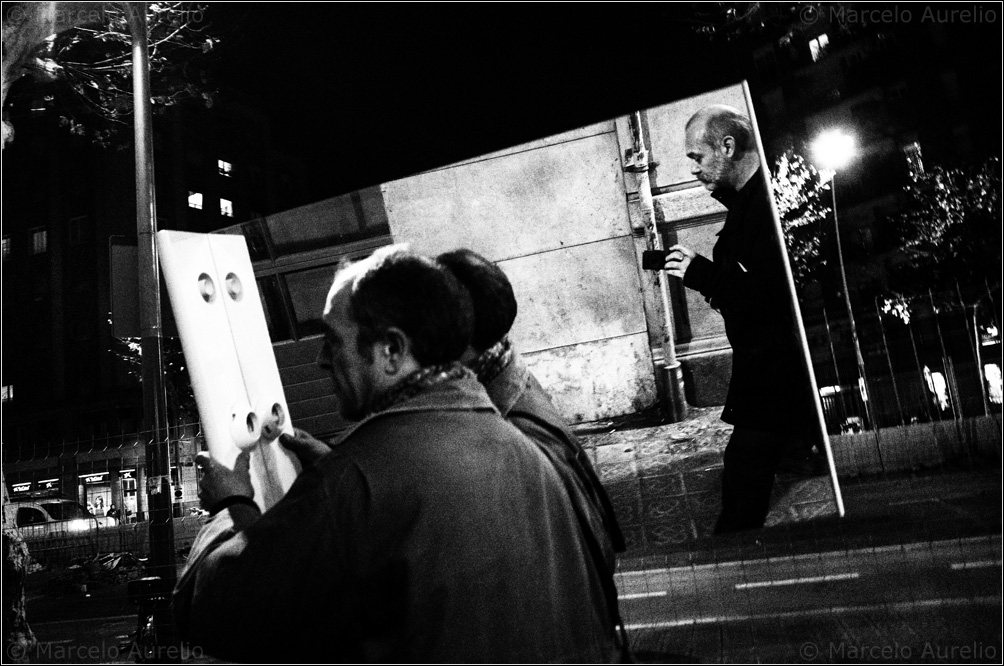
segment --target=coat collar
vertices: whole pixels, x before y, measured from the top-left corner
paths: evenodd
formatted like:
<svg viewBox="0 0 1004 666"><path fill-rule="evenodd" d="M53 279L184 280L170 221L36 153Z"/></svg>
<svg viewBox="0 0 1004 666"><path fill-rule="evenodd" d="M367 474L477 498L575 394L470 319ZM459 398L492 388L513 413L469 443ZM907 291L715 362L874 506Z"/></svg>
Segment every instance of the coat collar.
<svg viewBox="0 0 1004 666"><path fill-rule="evenodd" d="M485 387L491 400L503 416L507 415L526 390L529 368L520 354L513 350L510 361L504 367Z"/></svg>
<svg viewBox="0 0 1004 666"><path fill-rule="evenodd" d="M465 371L460 377L437 383L422 390L413 396L382 411L369 415L353 425L336 439L332 446L340 444L350 437L355 431L374 420L397 414L443 411L483 411L498 412L485 390L471 371Z"/></svg>
<svg viewBox="0 0 1004 666"><path fill-rule="evenodd" d="M712 197L724 205L730 210L742 204L750 198L754 196L756 192L764 187L764 181L761 169L757 169L747 182L738 191L729 189L723 190L716 190L711 193Z"/></svg>
<svg viewBox="0 0 1004 666"><path fill-rule="evenodd" d="M759 168L739 191L730 190L712 192L712 197L721 202L729 211L725 224L715 236L719 236L737 231L739 222L736 217L732 215L733 211L747 209L751 201L764 192L765 184L762 172Z"/></svg>

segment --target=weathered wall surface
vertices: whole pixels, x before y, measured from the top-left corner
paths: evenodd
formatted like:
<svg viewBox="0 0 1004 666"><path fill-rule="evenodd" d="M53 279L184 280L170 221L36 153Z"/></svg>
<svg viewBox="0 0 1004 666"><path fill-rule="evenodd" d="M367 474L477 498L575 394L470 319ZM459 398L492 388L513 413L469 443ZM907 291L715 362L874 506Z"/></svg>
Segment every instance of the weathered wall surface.
<svg viewBox="0 0 1004 666"><path fill-rule="evenodd" d="M685 150L685 126L690 117L703 107L713 104L725 104L750 114L741 85L735 85L645 111L642 116L648 133L652 161L657 163L651 177L656 215L666 248L678 242L709 258L727 213L724 206L713 199L691 173L691 164ZM674 330L677 356L682 366L687 402L701 407L724 404L731 373L731 349L725 337L724 323L719 313L712 310L698 292L683 287L681 280L671 279L670 284L674 313Z"/></svg>
<svg viewBox="0 0 1004 666"><path fill-rule="evenodd" d="M458 247L468 247L499 263L513 283L520 309L511 337L547 389L551 392L560 411L574 421L592 420L635 411L655 403L656 391L637 264L631 239L619 142L613 121L594 125L384 185L383 192L393 239L408 242L418 251L434 254Z"/></svg>

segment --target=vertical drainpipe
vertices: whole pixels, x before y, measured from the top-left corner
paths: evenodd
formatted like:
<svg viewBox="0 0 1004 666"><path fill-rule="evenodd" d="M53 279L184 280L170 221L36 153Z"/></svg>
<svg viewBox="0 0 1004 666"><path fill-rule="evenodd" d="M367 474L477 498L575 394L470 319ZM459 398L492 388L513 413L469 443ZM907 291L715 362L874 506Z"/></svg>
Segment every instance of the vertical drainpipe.
<svg viewBox="0 0 1004 666"><path fill-rule="evenodd" d="M676 356L675 348L673 315L669 297L667 276L665 271L657 271L659 283L659 290L664 316L662 339L664 366L661 370L665 373L665 394L663 398L663 408L668 422L679 422L686 418L688 412L685 398L681 366ZM640 231L648 236L648 245L655 250L663 250L662 240L657 227L650 182L648 154L643 138L640 112L635 112L629 117L632 136L632 150L626 159L625 170L634 174L639 200L640 217L642 224Z"/></svg>
<svg viewBox="0 0 1004 666"><path fill-rule="evenodd" d="M156 205L146 11L146 3L141 2L122 3L131 31L134 114L134 128L138 254L138 285L142 350L142 387L145 425L151 435L146 448L147 479L150 491L149 506L150 557L154 574L160 576L167 590L172 589L176 579L173 520L171 506L169 449L166 425L166 396L163 382L160 280L155 240L156 228ZM170 642L172 621L170 608L157 609L154 613L159 633L163 632Z"/></svg>

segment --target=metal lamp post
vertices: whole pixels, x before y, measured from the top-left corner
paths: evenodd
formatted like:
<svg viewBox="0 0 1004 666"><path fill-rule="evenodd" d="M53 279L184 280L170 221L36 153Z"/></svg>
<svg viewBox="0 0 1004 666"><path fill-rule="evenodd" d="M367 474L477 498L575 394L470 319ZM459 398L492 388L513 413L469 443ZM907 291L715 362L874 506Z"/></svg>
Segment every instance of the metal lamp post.
<svg viewBox="0 0 1004 666"><path fill-rule="evenodd" d="M812 149L815 160L820 167L833 173L831 180L831 193L833 204L834 227L842 285L859 375L859 388L865 411L865 416L872 429L877 428L871 413L866 373L850 299L838 219L835 186L836 172L845 166L853 158L856 148L854 138L839 130L830 130L822 134L813 142Z"/></svg>
<svg viewBox="0 0 1004 666"><path fill-rule="evenodd" d="M150 556L153 574L160 578L159 598L167 598L176 581L174 545L174 528L171 511L170 476L170 456L166 423L166 396L163 381L160 281L155 243L156 223L156 201L155 190L146 4L142 2L127 2L121 4L127 18L132 40L137 233L140 319L142 342L142 382L145 423L150 433L146 454L149 507ZM166 603L160 602L154 608L154 620L161 638L160 647L173 647L177 641L173 631L172 613ZM170 662L179 660L174 652L152 655L153 661Z"/></svg>

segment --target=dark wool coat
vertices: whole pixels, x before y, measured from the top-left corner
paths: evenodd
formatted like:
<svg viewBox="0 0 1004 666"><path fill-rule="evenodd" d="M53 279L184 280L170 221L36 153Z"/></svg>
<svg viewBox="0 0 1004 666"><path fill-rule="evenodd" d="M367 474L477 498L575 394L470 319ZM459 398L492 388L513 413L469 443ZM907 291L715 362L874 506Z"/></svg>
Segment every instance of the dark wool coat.
<svg viewBox="0 0 1004 666"><path fill-rule="evenodd" d="M597 540L608 570L613 573L615 566L615 553L625 551L625 543L609 497L583 448L555 408L550 397L530 371L522 357L514 351L512 359L497 377L488 382L486 388L490 398L503 415L532 440L537 443L554 463L565 482L570 494L582 506L580 511Z"/></svg>
<svg viewBox="0 0 1004 666"><path fill-rule="evenodd" d="M762 172L758 170L739 191L712 195L729 209L725 224L718 235L711 260L699 255L693 259L684 276L684 285L701 293L712 307L721 313L733 354L731 379L722 419L731 424L753 429L803 431L814 415L810 393L774 221Z"/></svg>
<svg viewBox="0 0 1004 666"><path fill-rule="evenodd" d="M175 593L177 621L184 637L216 657L264 663L307 661L432 662L608 662L616 659L613 630L600 576L587 553L574 510L557 473L537 447L500 416L480 384L470 375L425 389L422 393L360 422L329 453L300 475L285 497L262 516L252 507L237 505L220 512L200 533Z"/></svg>

